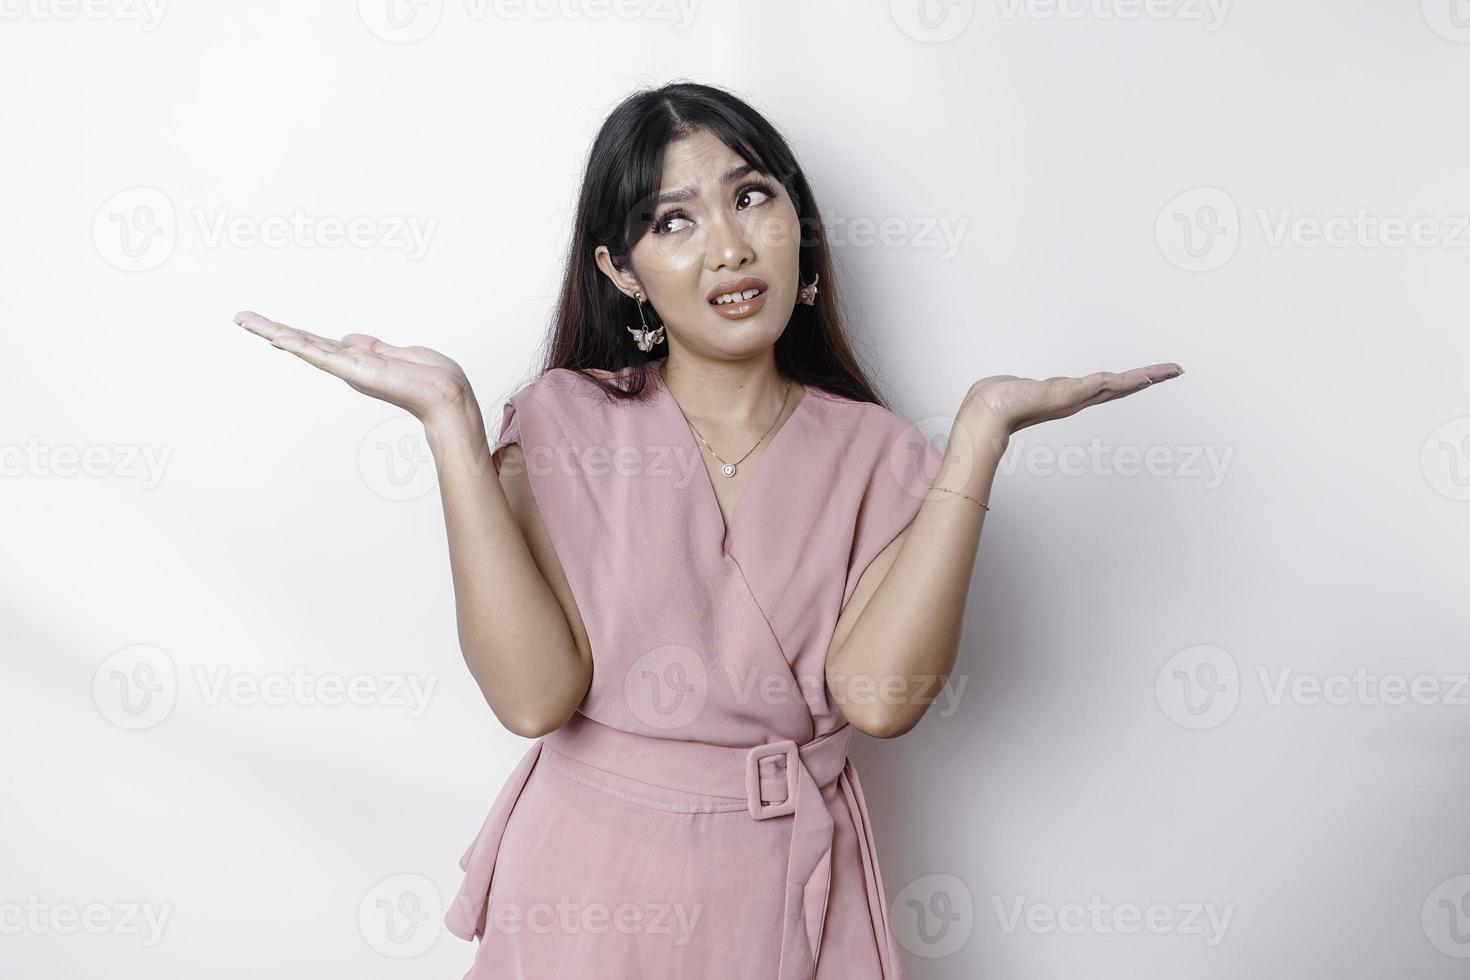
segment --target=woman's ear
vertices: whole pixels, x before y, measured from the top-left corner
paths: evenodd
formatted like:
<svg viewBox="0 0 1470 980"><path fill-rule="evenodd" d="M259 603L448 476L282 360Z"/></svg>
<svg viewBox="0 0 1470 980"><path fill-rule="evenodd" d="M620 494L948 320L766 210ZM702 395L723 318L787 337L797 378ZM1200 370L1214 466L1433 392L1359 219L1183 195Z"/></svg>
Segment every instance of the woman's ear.
<svg viewBox="0 0 1470 980"><path fill-rule="evenodd" d="M641 291L641 286L630 270L617 268L606 245L598 245L595 250L594 257L599 270L609 278L617 288L630 298L635 298L635 293Z"/></svg>

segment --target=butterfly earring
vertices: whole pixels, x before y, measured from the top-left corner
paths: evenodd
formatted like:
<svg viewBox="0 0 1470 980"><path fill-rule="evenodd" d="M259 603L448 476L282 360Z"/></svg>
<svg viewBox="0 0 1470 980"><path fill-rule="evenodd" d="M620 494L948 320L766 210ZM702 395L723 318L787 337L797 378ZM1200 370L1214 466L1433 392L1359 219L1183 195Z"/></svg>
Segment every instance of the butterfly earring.
<svg viewBox="0 0 1470 980"><path fill-rule="evenodd" d="M628 331L632 333L640 351L647 352L665 339L664 325L660 324L656 329L649 329L644 312L644 295L641 290L637 290L634 297L637 301L640 319L642 327L627 327Z"/></svg>
<svg viewBox="0 0 1470 980"><path fill-rule="evenodd" d="M798 298L800 302L806 305L815 305L817 290L817 283L819 279L819 274L815 274L813 281L809 284L802 284L799 291Z"/></svg>

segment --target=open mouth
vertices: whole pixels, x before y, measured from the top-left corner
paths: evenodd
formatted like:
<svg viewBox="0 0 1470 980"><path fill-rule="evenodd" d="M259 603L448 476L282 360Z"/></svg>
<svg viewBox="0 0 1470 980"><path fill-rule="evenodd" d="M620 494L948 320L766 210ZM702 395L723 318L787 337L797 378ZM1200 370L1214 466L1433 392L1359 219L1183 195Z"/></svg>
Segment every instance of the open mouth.
<svg viewBox="0 0 1470 980"><path fill-rule="evenodd" d="M748 277L737 281L719 284L707 297L708 302L715 306L738 306L765 294L769 286L763 281L752 277Z"/></svg>
<svg viewBox="0 0 1470 980"><path fill-rule="evenodd" d="M724 294L717 297L713 302L714 305L727 305L733 303L745 302L750 300L759 295L763 294L764 290L753 288L742 292L735 292Z"/></svg>

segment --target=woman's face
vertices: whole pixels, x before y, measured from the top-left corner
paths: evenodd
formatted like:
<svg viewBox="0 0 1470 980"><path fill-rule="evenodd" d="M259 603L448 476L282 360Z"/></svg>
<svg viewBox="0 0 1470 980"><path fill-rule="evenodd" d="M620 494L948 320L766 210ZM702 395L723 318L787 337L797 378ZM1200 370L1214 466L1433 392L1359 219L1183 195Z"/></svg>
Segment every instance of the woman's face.
<svg viewBox="0 0 1470 980"><path fill-rule="evenodd" d="M630 297L639 288L663 322L672 341L707 356L734 358L753 354L773 345L791 318L798 287L800 224L795 207L779 181L754 169L715 136L702 129L667 146L658 196L639 210L649 214L651 226L630 252L631 268L615 270L604 246L597 247L598 266Z"/></svg>

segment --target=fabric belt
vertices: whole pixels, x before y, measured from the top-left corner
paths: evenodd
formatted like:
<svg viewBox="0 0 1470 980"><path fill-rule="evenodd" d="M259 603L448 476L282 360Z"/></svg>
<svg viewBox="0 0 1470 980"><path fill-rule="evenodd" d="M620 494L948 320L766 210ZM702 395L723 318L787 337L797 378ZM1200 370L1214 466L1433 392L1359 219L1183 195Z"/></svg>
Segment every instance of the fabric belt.
<svg viewBox="0 0 1470 980"><path fill-rule="evenodd" d="M789 739L743 747L652 737L606 726L579 713L560 728L542 737L544 745L570 758L613 773L687 793L731 799L729 804L690 803L688 810L708 812L746 810L753 820L792 817L792 834L787 866L778 980L810 980L814 978L830 887L834 823L822 797L822 788L834 783L844 770L852 730L849 724L800 745Z"/></svg>

